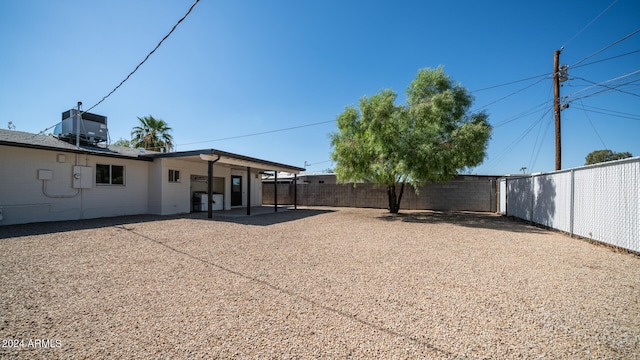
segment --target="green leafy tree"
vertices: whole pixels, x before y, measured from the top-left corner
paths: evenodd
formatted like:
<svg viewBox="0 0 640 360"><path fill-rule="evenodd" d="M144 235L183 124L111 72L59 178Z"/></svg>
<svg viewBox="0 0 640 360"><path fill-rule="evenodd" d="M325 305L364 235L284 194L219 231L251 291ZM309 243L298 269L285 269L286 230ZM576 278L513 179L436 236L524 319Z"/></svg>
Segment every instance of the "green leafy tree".
<svg viewBox="0 0 640 360"><path fill-rule="evenodd" d="M115 146L126 147L131 147L131 142L132 141L121 138L112 144Z"/></svg>
<svg viewBox="0 0 640 360"><path fill-rule="evenodd" d="M608 149L603 150L597 150L593 151L586 156L586 161L585 165L589 165L599 163L611 161L623 159L627 158L632 157L632 154L628 152L614 152Z"/></svg>
<svg viewBox="0 0 640 360"><path fill-rule="evenodd" d="M405 185L410 183L417 191L419 186L427 182L447 181L459 172L478 165L484 160L487 144L492 130L485 113L468 114L473 98L466 89L452 81L441 66L435 69L421 69L406 91L407 104L395 105L397 95L391 90L382 90L378 94L360 99L358 108L349 105L337 118L338 131L330 135L333 149L331 156L336 165L335 170L339 182L354 182L362 180L386 186L390 213L398 213Z"/></svg>
<svg viewBox="0 0 640 360"><path fill-rule="evenodd" d="M143 148L154 151L169 152L173 147L173 136L168 133L172 130L164 120L154 118L152 115L143 117L137 117L140 122L138 126L134 127L131 133L133 147L138 148Z"/></svg>

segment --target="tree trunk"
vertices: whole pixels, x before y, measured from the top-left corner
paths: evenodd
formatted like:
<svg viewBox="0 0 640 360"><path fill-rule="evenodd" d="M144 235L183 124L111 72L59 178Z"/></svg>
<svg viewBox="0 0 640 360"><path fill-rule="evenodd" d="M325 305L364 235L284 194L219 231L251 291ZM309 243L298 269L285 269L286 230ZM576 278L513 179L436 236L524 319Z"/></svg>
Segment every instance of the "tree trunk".
<svg viewBox="0 0 640 360"><path fill-rule="evenodd" d="M389 212L393 214L393 213L397 213L398 211L396 208L396 202L395 185L388 185L387 188L388 198Z"/></svg>
<svg viewBox="0 0 640 360"><path fill-rule="evenodd" d="M402 183L399 196L396 193L396 184L390 185L387 186L388 197L389 209L390 213L396 214L399 212L400 208L400 203L402 196L404 188L404 183Z"/></svg>

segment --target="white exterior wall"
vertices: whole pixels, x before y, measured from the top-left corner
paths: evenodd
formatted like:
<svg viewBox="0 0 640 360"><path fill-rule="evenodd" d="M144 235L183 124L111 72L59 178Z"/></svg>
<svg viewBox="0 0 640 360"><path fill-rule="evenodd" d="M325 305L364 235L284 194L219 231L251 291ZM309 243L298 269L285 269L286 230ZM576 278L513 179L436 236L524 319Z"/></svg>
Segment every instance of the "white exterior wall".
<svg viewBox="0 0 640 360"><path fill-rule="evenodd" d="M146 214L164 215L190 213L192 204L191 175L207 175L207 162L170 158L156 158L153 162L123 158L92 155L0 145L0 226L24 223L83 219L127 215ZM242 207L247 205L247 186L251 181L251 206L262 206L262 183L258 170L252 170L248 180L246 169L232 168L228 165L215 163L213 169L214 178L224 178L224 210L231 210L231 174L243 176L243 188ZM125 170L125 185L96 185L95 180L95 164L116 165L123 166ZM74 178L73 174L75 165L86 167L87 172L82 180L89 188L77 189L73 187ZM180 170L180 182L169 182L168 170ZM38 180L38 170L46 170L50 180Z"/></svg>
<svg viewBox="0 0 640 360"><path fill-rule="evenodd" d="M187 213L191 211L192 192L191 175L207 176L207 161L187 161L176 158L157 159L150 165L149 186L149 212L153 214L164 215ZM232 169L229 165L214 163L213 178L224 178L224 210L231 210L231 175L238 175L243 177L243 191L242 206L246 206L247 176L247 170ZM251 175L252 180L251 197L251 206L262 206L262 183L258 171L252 170ZM169 169L180 171L181 183L169 183L168 178Z"/></svg>
<svg viewBox="0 0 640 360"><path fill-rule="evenodd" d="M147 187L150 162L64 152L4 146L0 145L0 207L2 211L1 225L49 221L72 220L122 215L148 214L148 196ZM125 169L125 185L95 185L95 163L114 165L122 165ZM89 189L73 189L73 168L75 164L90 167L90 179L81 179L91 184ZM50 170L51 180L38 180L38 170Z"/></svg>
<svg viewBox="0 0 640 360"><path fill-rule="evenodd" d="M248 184L251 183L251 206L262 206L262 180L258 171L252 169L251 172L250 179L247 179L247 172L245 168L244 170L232 169L230 175L241 176L242 178L242 206L247 207L247 194ZM225 182L225 207L227 202L226 199L230 199L231 193L231 183L229 175L229 180Z"/></svg>

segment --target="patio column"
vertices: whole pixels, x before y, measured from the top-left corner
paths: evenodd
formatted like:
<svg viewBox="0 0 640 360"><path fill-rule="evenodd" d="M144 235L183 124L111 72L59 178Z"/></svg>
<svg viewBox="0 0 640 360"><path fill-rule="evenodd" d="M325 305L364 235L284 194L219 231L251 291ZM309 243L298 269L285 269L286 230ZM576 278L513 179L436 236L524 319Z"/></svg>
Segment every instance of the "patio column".
<svg viewBox="0 0 640 360"><path fill-rule="evenodd" d="M207 200L208 218L211 219L212 217L212 205L211 207L212 199L213 175L213 167L214 161L208 161L208 166L207 187Z"/></svg>
<svg viewBox="0 0 640 360"><path fill-rule="evenodd" d="M294 174L294 209L297 209L297 174Z"/></svg>
<svg viewBox="0 0 640 360"><path fill-rule="evenodd" d="M246 211L247 211L246 215L251 215L251 209L250 211L251 205L251 181L252 183L251 176L251 168L247 166L247 207Z"/></svg>
<svg viewBox="0 0 640 360"><path fill-rule="evenodd" d="M213 200L212 196L213 184L213 164L220 160L221 157L218 153L216 159L213 159L213 156L206 154L200 154L200 158L207 161L207 190L208 202L207 206L208 212L208 218L211 219L212 217L212 207L211 205Z"/></svg>
<svg viewBox="0 0 640 360"><path fill-rule="evenodd" d="M274 212L277 212L278 205L277 192L277 184L278 186L277 179L277 171L274 171L275 176L274 177L274 187L275 185L274 192Z"/></svg>

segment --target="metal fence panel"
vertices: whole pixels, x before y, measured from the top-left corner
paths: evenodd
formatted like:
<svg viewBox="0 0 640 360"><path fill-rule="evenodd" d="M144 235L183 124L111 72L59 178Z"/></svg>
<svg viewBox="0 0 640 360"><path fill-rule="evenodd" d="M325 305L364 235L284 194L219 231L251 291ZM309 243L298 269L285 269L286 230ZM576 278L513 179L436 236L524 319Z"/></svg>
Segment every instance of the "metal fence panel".
<svg viewBox="0 0 640 360"><path fill-rule="evenodd" d="M575 175L574 225L573 233L582 237L604 242L613 245L640 252L640 161L617 164L617 166L606 166L576 170Z"/></svg>
<svg viewBox="0 0 640 360"><path fill-rule="evenodd" d="M505 179L500 179L499 182L499 195L498 208L498 212L503 215L506 215L507 211L507 180Z"/></svg>
<svg viewBox="0 0 640 360"><path fill-rule="evenodd" d="M532 221L539 224L556 229L568 232L570 231L571 183L571 172L563 172L565 173L546 174L533 177L534 185L533 216Z"/></svg>
<svg viewBox="0 0 640 360"><path fill-rule="evenodd" d="M533 195L532 192L532 177L526 177L524 178L507 179L507 215L517 217L526 220L531 220Z"/></svg>
<svg viewBox="0 0 640 360"><path fill-rule="evenodd" d="M506 215L513 216L586 238L634 251L640 253L640 157L623 160L578 168L572 170L539 175L523 178L506 178L506 193L501 195L501 211L503 195L506 200Z"/></svg>

